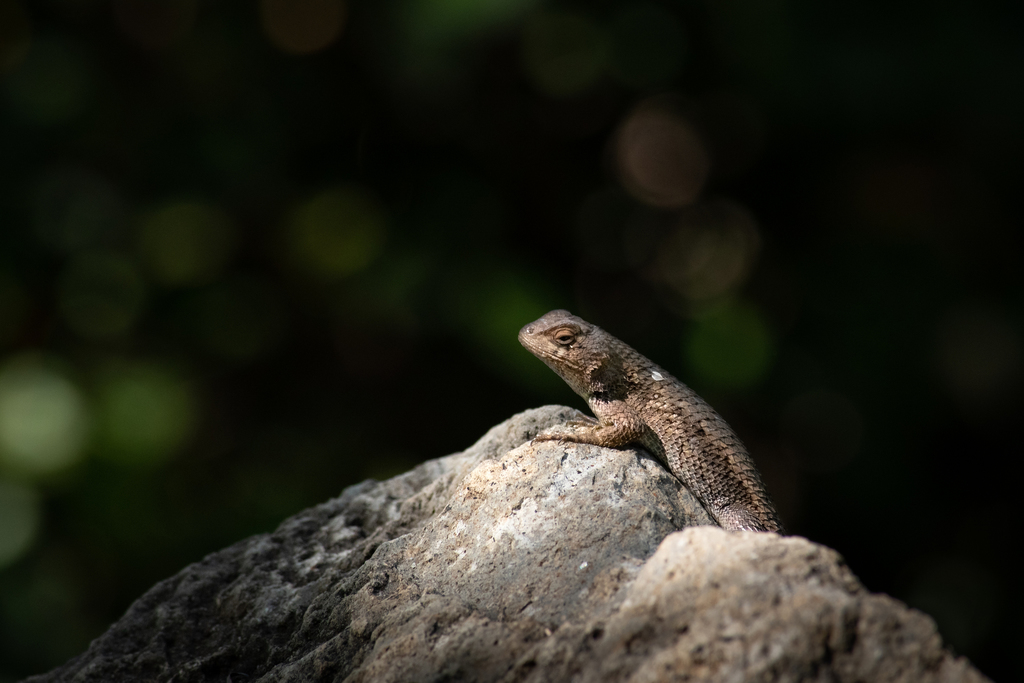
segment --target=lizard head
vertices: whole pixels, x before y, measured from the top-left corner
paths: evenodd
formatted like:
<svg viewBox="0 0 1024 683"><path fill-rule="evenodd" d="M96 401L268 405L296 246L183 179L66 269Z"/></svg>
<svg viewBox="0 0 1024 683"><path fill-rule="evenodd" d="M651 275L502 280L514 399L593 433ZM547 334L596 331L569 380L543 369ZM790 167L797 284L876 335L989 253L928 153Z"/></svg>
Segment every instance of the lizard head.
<svg viewBox="0 0 1024 683"><path fill-rule="evenodd" d="M522 328L518 336L520 343L564 379L577 394L587 398L600 389L594 382L594 373L604 361L607 354L597 338L603 333L599 328L564 310L554 310Z"/></svg>

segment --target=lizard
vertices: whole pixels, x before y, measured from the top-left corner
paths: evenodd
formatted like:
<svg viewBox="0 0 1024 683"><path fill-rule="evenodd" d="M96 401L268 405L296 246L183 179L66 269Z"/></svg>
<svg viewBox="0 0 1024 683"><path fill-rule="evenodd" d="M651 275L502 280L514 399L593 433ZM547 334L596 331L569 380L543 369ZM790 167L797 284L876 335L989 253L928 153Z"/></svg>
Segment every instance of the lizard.
<svg viewBox="0 0 1024 683"><path fill-rule="evenodd" d="M783 532L783 526L751 456L727 422L693 390L616 337L565 310L554 310L520 329L519 342L555 372L587 402L596 419L588 417L544 430L534 440L568 441L617 448L638 443L656 457L700 502L722 529Z"/></svg>

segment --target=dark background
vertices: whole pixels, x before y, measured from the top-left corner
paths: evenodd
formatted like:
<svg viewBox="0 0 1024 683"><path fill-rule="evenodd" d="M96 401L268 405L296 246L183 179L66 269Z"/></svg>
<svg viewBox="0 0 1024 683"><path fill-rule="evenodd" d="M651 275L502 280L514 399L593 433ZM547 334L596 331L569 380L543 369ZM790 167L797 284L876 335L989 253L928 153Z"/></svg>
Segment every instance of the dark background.
<svg viewBox="0 0 1024 683"><path fill-rule="evenodd" d="M974 0L822 3L770 0L550 3L522 0L261 1L0 0L0 681L44 671L80 652L156 580L368 477L384 478L471 444L491 426L529 406L584 403L515 341L520 326L560 306L608 329L696 388L733 424L758 461L790 531L838 549L871 590L889 593L934 615L946 641L995 679L1021 677L1020 572L1011 555L1019 536L1022 376L1021 202L1024 95L1024 4Z"/></svg>

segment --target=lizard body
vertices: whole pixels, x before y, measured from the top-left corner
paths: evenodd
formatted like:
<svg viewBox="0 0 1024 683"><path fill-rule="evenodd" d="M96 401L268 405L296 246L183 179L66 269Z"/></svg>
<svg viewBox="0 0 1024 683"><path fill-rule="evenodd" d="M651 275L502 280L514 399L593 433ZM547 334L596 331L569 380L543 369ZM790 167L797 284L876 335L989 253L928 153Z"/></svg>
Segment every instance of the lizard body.
<svg viewBox="0 0 1024 683"><path fill-rule="evenodd" d="M570 441L616 448L637 442L650 451L697 497L714 520L725 529L783 532L782 524L751 457L729 425L695 392L622 341L564 310L555 310L520 329L519 341L567 382L575 392L585 399L597 418L544 430L536 439Z"/></svg>

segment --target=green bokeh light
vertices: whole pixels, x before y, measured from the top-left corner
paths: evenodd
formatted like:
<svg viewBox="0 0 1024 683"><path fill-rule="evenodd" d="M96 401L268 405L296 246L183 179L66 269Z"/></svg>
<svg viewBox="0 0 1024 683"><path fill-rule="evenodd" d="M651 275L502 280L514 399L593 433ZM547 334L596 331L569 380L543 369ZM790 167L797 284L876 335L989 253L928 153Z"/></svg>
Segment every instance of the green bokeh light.
<svg viewBox="0 0 1024 683"><path fill-rule="evenodd" d="M523 62L527 74L538 89L547 95L558 98L569 97L580 94L592 86L603 74L608 59L608 38L595 21L581 13L563 11L540 13L525 24L523 38Z"/></svg>
<svg viewBox="0 0 1024 683"><path fill-rule="evenodd" d="M59 285L59 301L61 312L68 326L81 336L88 339L103 340L117 337L129 331L141 313L145 295L144 282L132 260L120 254L103 252L88 252L75 257L62 275Z"/></svg>
<svg viewBox="0 0 1024 683"><path fill-rule="evenodd" d="M560 379L519 344L517 334L523 326L556 307L557 298L539 280L502 268L488 270L466 269L455 284L451 304L458 317L458 327L464 332L463 341L482 363L519 385L530 388L551 388L561 385Z"/></svg>
<svg viewBox="0 0 1024 683"><path fill-rule="evenodd" d="M413 40L428 42L445 42L459 39L498 27L516 18L529 8L537 4L537 0L408 0L401 5L406 31Z"/></svg>
<svg viewBox="0 0 1024 683"><path fill-rule="evenodd" d="M38 124L48 125L68 122L84 112L92 96L92 79L85 55L71 45L58 39L50 37L36 40L31 46L25 59L10 76L8 82L8 93L14 108L26 119Z"/></svg>
<svg viewBox="0 0 1024 683"><path fill-rule="evenodd" d="M197 415L196 400L188 384L172 372L157 365L139 362L127 363L121 362L105 368L99 377L97 407L98 455L117 462L139 464L154 464L166 460L185 444L194 431Z"/></svg>
<svg viewBox="0 0 1024 683"><path fill-rule="evenodd" d="M140 254L154 280L166 286L188 286L210 282L220 273L230 255L235 243L235 232L227 215L217 207L197 201L181 201L167 204L157 209L144 218L139 229L138 242Z"/></svg>
<svg viewBox="0 0 1024 683"><path fill-rule="evenodd" d="M89 422L87 404L82 394L72 381L34 356L23 356L10 361L0 371L0 463L29 476L43 475L66 468L80 458L87 435Z"/></svg>
<svg viewBox="0 0 1024 683"><path fill-rule="evenodd" d="M381 252L386 236L386 227L383 211L376 201L363 190L352 185L323 191L295 209L287 226L292 258L298 267L320 279L329 280L340 278L365 269Z"/></svg>
<svg viewBox="0 0 1024 683"><path fill-rule="evenodd" d="M685 356L699 378L715 389L726 390L743 390L756 385L765 375L770 368L774 355L774 343L767 325L760 313L751 306L739 303L729 303L702 315L694 324L684 343Z"/></svg>
<svg viewBox="0 0 1024 683"><path fill-rule="evenodd" d="M28 550L38 531L41 521L40 505L36 491L28 485L0 479L0 568L10 564L18 559Z"/></svg>

